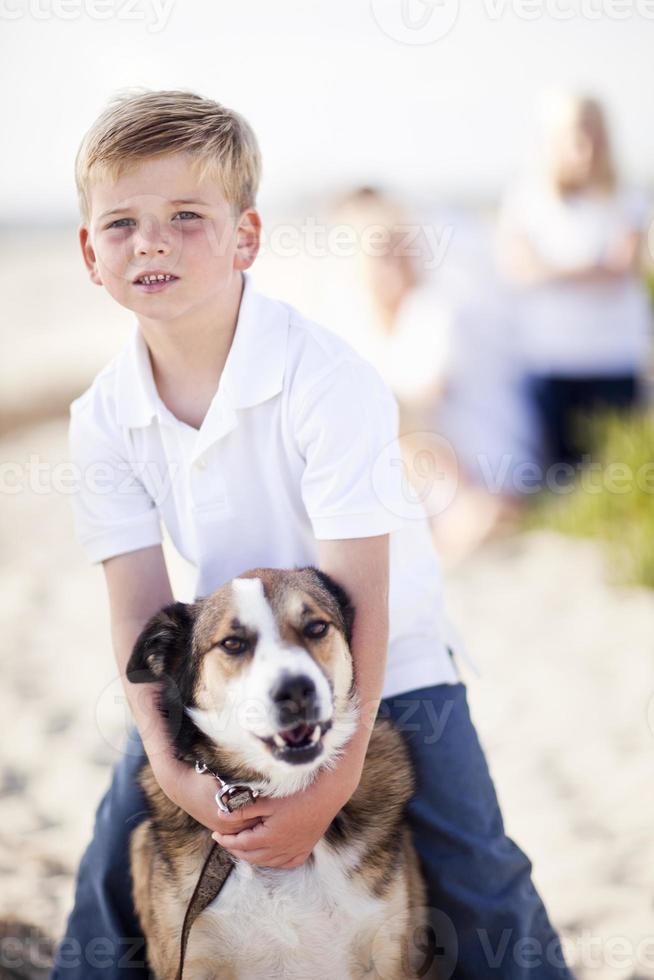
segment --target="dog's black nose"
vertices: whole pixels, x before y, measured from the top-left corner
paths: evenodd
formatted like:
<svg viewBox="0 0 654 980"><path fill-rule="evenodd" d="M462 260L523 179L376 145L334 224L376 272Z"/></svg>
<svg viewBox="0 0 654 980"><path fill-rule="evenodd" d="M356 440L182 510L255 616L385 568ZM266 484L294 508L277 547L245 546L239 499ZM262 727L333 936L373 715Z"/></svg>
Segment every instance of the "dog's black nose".
<svg viewBox="0 0 654 980"><path fill-rule="evenodd" d="M296 677L285 675L271 693L272 699L277 708L278 722L281 727L290 727L299 722L312 722L318 720L317 715L316 690L314 682L308 677L301 675Z"/></svg>

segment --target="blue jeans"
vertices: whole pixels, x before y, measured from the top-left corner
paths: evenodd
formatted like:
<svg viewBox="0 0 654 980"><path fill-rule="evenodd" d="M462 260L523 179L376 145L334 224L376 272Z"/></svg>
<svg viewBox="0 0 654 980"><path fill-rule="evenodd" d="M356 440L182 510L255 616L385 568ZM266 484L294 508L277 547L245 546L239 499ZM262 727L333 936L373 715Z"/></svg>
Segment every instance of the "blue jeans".
<svg viewBox="0 0 654 980"><path fill-rule="evenodd" d="M531 880L531 864L524 854L505 834L493 784L469 714L464 684L431 686L382 700L378 715L390 718L406 739L416 774L416 791L408 806L407 816L428 889L430 930L416 939L424 949L426 962L434 959L440 980L486 980L491 977L509 980L571 980L558 940ZM144 757L138 736L134 734L123 759L116 766L111 786L98 808L94 835L79 868L75 902L50 980L89 980L116 977L122 980L144 980L147 976L144 944L133 908L128 863L128 837L145 813L145 801L135 779Z"/></svg>

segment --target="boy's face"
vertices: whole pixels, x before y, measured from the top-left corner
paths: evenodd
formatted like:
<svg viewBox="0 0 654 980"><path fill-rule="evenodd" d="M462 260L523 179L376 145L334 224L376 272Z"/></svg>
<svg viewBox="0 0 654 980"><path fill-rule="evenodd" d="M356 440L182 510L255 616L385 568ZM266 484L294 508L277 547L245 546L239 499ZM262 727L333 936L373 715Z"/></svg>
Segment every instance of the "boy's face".
<svg viewBox="0 0 654 980"><path fill-rule="evenodd" d="M179 153L144 161L117 179L98 177L90 187L90 219L79 231L84 259L93 282L104 286L115 300L142 318L159 321L170 320L218 307L242 270L250 267L259 248L260 222L257 212L251 209L236 217L216 180L198 181L187 154ZM172 279L148 284L140 280L146 273L170 275Z"/></svg>

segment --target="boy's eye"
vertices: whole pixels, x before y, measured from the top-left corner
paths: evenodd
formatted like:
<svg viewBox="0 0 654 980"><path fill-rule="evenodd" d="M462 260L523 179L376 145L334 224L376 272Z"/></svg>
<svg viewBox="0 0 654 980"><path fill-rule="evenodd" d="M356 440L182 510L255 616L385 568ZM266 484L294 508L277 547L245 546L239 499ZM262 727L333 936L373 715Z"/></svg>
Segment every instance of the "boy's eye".
<svg viewBox="0 0 654 980"><path fill-rule="evenodd" d="M117 228L126 227L130 224L134 224L134 219L130 218L123 218L114 220L107 228ZM201 217L193 211L179 211L175 216L176 219L189 220L198 219Z"/></svg>
<svg viewBox="0 0 654 980"><path fill-rule="evenodd" d="M122 219L117 219L111 223L108 227L113 228L125 227L125 222L133 222L133 219L129 218L120 218Z"/></svg>

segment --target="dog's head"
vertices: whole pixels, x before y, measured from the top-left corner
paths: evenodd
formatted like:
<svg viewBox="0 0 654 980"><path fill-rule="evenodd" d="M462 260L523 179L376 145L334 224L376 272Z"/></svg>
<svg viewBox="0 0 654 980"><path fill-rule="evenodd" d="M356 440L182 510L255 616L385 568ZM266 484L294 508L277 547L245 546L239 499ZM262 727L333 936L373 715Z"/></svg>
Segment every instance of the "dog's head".
<svg viewBox="0 0 654 980"><path fill-rule="evenodd" d="M131 682L163 681L162 704L179 755L189 754L200 732L236 768L249 768L281 791L285 785L291 793L317 768L334 760L356 728L358 707L354 686L350 643L354 611L344 590L325 574L311 567L290 571L262 568L248 572L193 604L174 603L152 618L139 636L126 670Z"/></svg>

